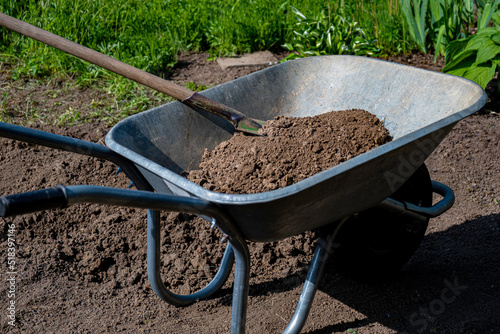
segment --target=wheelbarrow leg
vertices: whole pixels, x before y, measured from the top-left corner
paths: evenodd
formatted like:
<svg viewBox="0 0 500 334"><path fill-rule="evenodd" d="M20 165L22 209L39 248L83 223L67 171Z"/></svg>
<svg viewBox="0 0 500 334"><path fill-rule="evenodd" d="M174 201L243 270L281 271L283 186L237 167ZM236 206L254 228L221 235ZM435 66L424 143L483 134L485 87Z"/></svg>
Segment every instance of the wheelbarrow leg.
<svg viewBox="0 0 500 334"><path fill-rule="evenodd" d="M231 321L231 334L241 334L245 333L246 319L249 286L250 268L250 258L248 249L246 244L241 244L239 245L233 245L235 258L235 274L233 286L232 314Z"/></svg>
<svg viewBox="0 0 500 334"><path fill-rule="evenodd" d="M160 249L161 242L160 237L160 211L148 210L147 247L147 258L148 278L154 292L163 300L175 306L184 306L209 297L220 289L226 281L231 271L234 260L233 249L229 243L226 249L220 267L212 281L203 289L189 295L178 295L171 292L164 285L160 275L160 266L161 262Z"/></svg>
<svg viewBox="0 0 500 334"><path fill-rule="evenodd" d="M340 223L336 225L334 229L327 232L320 238L316 247L315 251L299 300L293 316L287 327L283 333L285 334L300 333L307 319L310 310L326 263L333 250L333 241L340 228L347 219L343 219Z"/></svg>
<svg viewBox="0 0 500 334"><path fill-rule="evenodd" d="M235 274L233 286L233 293L231 327L231 333L236 334L245 333L246 317L249 284L250 258L247 246L241 238L231 238L224 254L220 268L213 280L203 289L195 293L188 295L178 295L169 291L164 285L160 275L160 212L155 210L148 210L147 245L147 256L148 278L153 290L163 300L175 306L182 306L187 305L208 297L219 290L228 278L233 265L234 259L236 260Z"/></svg>

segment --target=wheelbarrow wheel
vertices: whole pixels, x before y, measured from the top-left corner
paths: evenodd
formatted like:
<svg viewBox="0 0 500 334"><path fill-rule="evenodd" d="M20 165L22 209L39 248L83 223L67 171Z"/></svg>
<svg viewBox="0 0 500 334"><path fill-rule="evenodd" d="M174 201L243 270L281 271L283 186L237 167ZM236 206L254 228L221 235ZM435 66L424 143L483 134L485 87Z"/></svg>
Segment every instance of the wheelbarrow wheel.
<svg viewBox="0 0 500 334"><path fill-rule="evenodd" d="M421 222L399 214L385 211L379 208L374 208L360 213L346 221L336 237L335 243L337 247L334 252L333 257L335 262L343 272L358 278L382 278L394 273L407 263L418 247L422 240L428 225L428 220ZM431 179L426 166L422 165L398 191L393 194L390 198L415 204L421 206L431 206L433 193Z"/></svg>

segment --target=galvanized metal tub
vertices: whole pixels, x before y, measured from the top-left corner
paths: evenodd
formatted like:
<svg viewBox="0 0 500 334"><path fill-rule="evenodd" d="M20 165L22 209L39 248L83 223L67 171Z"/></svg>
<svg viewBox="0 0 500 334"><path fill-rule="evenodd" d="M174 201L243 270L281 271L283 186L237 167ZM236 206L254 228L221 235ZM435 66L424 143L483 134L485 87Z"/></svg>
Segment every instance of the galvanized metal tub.
<svg viewBox="0 0 500 334"><path fill-rule="evenodd" d="M331 111L357 108L369 111L383 121L393 137L393 141L285 188L256 194L223 194L207 190L179 175L182 171L196 169L205 148L212 149L219 143L230 138L234 131L229 123L203 111L194 110L178 102L173 102L127 118L112 128L106 138L106 144L112 150L134 162L157 192L197 197L217 204L224 208L234 220L244 237L253 241L271 241L281 239L328 224L375 206L397 190L427 158L458 121L478 111L487 102L486 94L477 84L462 78L370 58L351 56L322 56L288 61L202 92L206 96L228 105L257 119L268 120L278 115L299 116L311 116Z"/></svg>

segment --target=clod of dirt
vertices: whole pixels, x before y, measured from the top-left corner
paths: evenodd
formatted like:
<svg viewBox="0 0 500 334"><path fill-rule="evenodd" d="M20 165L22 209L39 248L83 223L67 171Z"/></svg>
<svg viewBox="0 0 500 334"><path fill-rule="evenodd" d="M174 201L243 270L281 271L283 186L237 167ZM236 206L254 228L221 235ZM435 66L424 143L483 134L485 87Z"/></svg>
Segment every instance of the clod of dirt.
<svg viewBox="0 0 500 334"><path fill-rule="evenodd" d="M354 109L326 113L310 117L292 117L278 116L273 120L266 123L261 130L264 136L251 136L239 133L218 145L213 151L205 150L199 170L189 171L188 179L210 190L223 193L243 194L257 193L281 188L295 183L390 141L392 139L388 131L377 117L364 110Z"/></svg>

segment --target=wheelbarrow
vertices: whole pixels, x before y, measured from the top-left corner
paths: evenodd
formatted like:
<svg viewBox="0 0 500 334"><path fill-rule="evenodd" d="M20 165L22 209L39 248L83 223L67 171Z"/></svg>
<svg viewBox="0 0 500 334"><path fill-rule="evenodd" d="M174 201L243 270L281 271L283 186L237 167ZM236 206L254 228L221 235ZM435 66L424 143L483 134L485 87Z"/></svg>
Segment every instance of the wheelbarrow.
<svg viewBox="0 0 500 334"><path fill-rule="evenodd" d="M407 262L422 240L430 218L440 215L454 204L453 191L445 185L431 180L425 166L425 160L460 120L478 111L487 102L486 94L477 84L462 78L374 59L352 56L322 56L288 61L207 90L200 93L257 119L268 120L280 115L303 117L316 115L334 110L365 109L382 120L392 136L393 141L287 187L257 194L224 194L211 191L191 182L182 176L183 172L197 167L205 148L211 149L232 136L235 130L231 125L212 114L174 102L131 116L114 126L106 136L106 146L4 123L0 125L1 136L109 160L121 166L139 190L120 189L82 185L61 187L0 197L0 216L4 217L53 208L61 208L74 203L98 203L148 209L147 240L147 267L150 284L160 299L177 306L184 306L210 296L222 287L235 263L231 325L231 333L243 333L245 329L250 268L247 241L264 242L280 240L310 230L322 231L294 314L284 333L298 333L304 327L327 258L333 253L343 265L360 270L380 270L387 272L398 269ZM191 295L177 295L167 289L160 276L160 213L164 209L200 215L227 235L229 241L218 272L205 288ZM434 192L440 196L437 202L433 202Z"/></svg>

